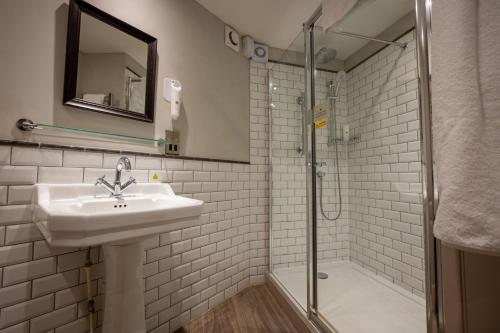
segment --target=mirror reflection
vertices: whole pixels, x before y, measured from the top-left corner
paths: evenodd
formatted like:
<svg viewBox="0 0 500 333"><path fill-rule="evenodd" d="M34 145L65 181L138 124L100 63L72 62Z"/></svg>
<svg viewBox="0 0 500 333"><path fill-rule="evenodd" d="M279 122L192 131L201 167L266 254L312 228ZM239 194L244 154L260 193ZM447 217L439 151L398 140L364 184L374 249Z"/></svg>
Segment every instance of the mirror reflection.
<svg viewBox="0 0 500 333"><path fill-rule="evenodd" d="M77 86L76 97L90 103L112 107L143 114L145 113L146 83L148 48L147 43L85 13L81 14Z"/></svg>

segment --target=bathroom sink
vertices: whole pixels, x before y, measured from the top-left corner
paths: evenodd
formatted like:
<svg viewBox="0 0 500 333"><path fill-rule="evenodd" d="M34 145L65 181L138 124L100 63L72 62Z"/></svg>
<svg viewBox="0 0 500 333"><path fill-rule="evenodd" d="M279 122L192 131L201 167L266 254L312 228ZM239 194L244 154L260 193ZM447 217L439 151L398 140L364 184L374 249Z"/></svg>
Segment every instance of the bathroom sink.
<svg viewBox="0 0 500 333"><path fill-rule="evenodd" d="M102 176L95 185L83 184L37 184L33 200L33 220L51 246L75 247L77 248L103 245L106 282L105 289L105 309L102 329L103 333L146 333L143 281L143 266L144 240L151 235L194 226L199 224L203 201L197 200L176 195L168 184L137 184L130 180L126 186L122 185L117 176L118 183L107 183ZM90 273L87 273L87 284L90 284ZM125 164L129 165L128 160L123 158Z"/></svg>
<svg viewBox="0 0 500 333"><path fill-rule="evenodd" d="M34 198L33 219L50 245L69 247L85 247L106 244L119 244L133 239L150 235L193 226L199 223L203 202L199 200L184 197L176 195L168 184L158 183L134 185L119 197L110 197L108 193L101 188L90 184L37 184Z"/></svg>

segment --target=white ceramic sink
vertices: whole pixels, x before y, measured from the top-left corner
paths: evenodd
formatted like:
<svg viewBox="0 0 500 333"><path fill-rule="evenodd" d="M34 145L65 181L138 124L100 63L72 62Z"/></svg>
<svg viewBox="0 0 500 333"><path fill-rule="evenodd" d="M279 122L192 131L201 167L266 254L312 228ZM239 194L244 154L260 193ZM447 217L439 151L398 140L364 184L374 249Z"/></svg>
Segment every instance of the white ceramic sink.
<svg viewBox="0 0 500 333"><path fill-rule="evenodd" d="M131 187L118 199L110 196L102 188L87 184L37 184L34 200L33 219L49 243L54 246L75 247L84 247L105 244L115 244L136 238L187 227L193 226L199 223L198 217L201 213L203 202L199 200L184 197L176 195L168 184L153 183L151 184L138 184Z"/></svg>
<svg viewBox="0 0 500 333"><path fill-rule="evenodd" d="M85 184L37 184L33 202L33 220L51 246L75 247L77 248L103 245L105 269L105 307L102 333L146 333L145 321L143 279L143 241L147 236L194 226L199 224L203 201L197 200L176 195L168 184L152 183L154 184L137 184L127 188L122 197L111 197L102 187Z"/></svg>

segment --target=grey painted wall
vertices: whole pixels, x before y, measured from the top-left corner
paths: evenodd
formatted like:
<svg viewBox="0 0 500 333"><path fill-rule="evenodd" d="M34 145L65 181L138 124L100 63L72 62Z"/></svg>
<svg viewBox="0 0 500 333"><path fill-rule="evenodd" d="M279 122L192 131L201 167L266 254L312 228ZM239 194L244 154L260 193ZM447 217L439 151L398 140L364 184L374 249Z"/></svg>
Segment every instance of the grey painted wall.
<svg viewBox="0 0 500 333"><path fill-rule="evenodd" d="M107 131L139 136L164 137L164 130L173 128L181 131L181 155L216 158L249 161L249 60L227 48L223 43L224 23L207 11L193 0L151 0L144 2L129 0L94 0L88 1L101 9L156 37L158 41L158 68L155 124L150 124L62 106L68 2L63 0L32 1L28 0L6 0L0 2L0 40L5 47L0 48L0 56L3 64L0 85L0 108L3 118L0 127L0 139L30 140L52 143L77 144L94 147L129 149L141 151L162 152L163 148L145 144L46 131L29 135L18 131L13 125L18 118L27 117L37 122ZM184 102L180 119L172 123L170 116L170 105L161 97L163 77L179 79L183 85Z"/></svg>

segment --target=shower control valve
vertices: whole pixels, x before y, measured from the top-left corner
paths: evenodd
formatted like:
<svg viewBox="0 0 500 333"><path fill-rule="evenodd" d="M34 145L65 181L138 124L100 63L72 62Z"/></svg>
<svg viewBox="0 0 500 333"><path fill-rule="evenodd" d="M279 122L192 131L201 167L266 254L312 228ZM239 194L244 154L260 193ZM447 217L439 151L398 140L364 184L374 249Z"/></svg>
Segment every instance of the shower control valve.
<svg viewBox="0 0 500 333"><path fill-rule="evenodd" d="M322 177L326 175L326 169L327 165L326 161L318 161L320 162L316 162L316 175L321 178Z"/></svg>

